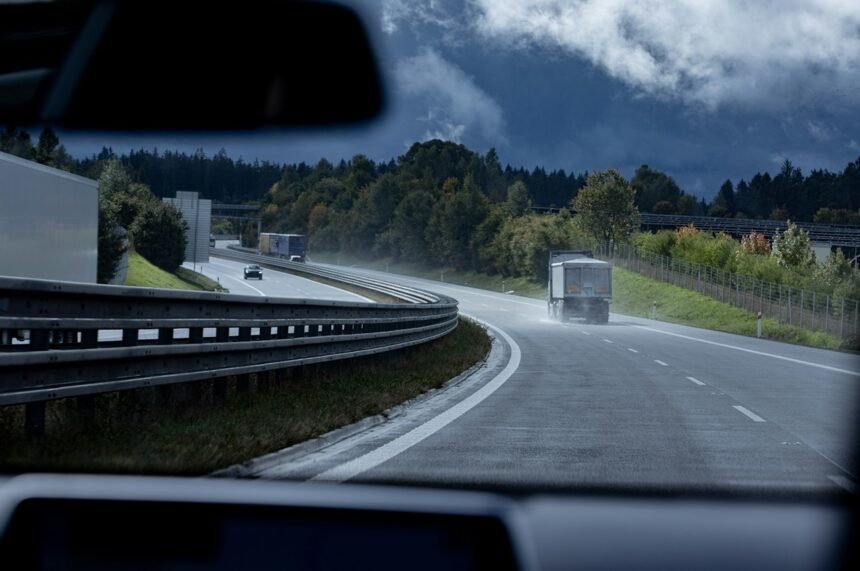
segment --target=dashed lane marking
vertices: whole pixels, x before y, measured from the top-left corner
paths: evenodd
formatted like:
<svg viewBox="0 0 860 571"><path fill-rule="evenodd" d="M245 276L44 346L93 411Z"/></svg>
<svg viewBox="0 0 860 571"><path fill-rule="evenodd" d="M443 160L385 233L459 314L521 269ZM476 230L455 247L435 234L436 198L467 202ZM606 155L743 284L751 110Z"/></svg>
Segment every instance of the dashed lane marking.
<svg viewBox="0 0 860 571"><path fill-rule="evenodd" d="M811 362L746 348L690 336L661 330L656 328L638 325L633 325L633 327L667 335L699 342L716 346L768 357L832 371L860 377L860 372L848 370L818 363Z"/></svg>
<svg viewBox="0 0 860 571"><path fill-rule="evenodd" d="M746 408L740 405L733 405L734 409L743 414L755 422L762 422L760 423L766 422L765 419Z"/></svg>

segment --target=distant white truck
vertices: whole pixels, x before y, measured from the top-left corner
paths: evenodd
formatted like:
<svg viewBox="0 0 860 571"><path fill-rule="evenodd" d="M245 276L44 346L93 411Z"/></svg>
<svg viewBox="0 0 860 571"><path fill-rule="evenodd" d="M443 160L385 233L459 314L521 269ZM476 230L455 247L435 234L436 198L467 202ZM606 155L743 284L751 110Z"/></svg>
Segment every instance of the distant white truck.
<svg viewBox="0 0 860 571"><path fill-rule="evenodd" d="M549 275L547 309L549 318L564 321L574 318L584 318L587 323L607 323L609 316L609 305L612 295L612 263L592 258L592 252L583 250L571 250L559 251L550 251L549 264Z"/></svg>

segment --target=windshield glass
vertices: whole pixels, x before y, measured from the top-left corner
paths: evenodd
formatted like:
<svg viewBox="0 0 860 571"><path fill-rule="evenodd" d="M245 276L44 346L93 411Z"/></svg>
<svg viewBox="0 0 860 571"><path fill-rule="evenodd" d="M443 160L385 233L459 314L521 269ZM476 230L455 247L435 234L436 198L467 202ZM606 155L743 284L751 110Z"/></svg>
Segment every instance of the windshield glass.
<svg viewBox="0 0 860 571"><path fill-rule="evenodd" d="M860 4L697 3L622 4L593 1L408 1L353 3L372 39L388 105L378 120L356 126L283 131L140 133L0 125L0 468L7 475L37 470L202 475L541 489L658 489L800 494L850 491L856 484L860 326ZM56 66L71 42L65 34L39 68ZM24 71L0 69L0 78L15 82Z"/></svg>

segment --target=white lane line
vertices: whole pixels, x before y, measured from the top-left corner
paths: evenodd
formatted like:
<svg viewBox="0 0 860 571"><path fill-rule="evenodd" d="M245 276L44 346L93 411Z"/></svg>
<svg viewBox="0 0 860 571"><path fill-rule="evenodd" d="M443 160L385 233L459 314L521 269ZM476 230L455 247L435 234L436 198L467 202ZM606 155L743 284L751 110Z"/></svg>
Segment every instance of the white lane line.
<svg viewBox="0 0 860 571"><path fill-rule="evenodd" d="M614 342L608 339L604 338L603 337L603 341L610 344L614 343Z"/></svg>
<svg viewBox="0 0 860 571"><path fill-rule="evenodd" d="M475 317L465 315L499 334L509 345L511 349L510 360L501 373L467 398L407 433L357 458L334 467L315 476L311 480L319 480L335 482L343 482L377 466L398 455L437 432L482 402L504 384L513 374L519 366L521 357L520 347L506 332Z"/></svg>
<svg viewBox="0 0 860 571"><path fill-rule="evenodd" d="M638 351L632 348L627 348L627 350L633 353L639 353Z"/></svg>
<svg viewBox="0 0 860 571"><path fill-rule="evenodd" d="M752 412L746 408L740 405L733 405L734 409L748 417L755 422L766 422L765 419Z"/></svg>
<svg viewBox="0 0 860 571"><path fill-rule="evenodd" d="M694 383L698 385L703 386L705 385L705 383L699 380L694 377L688 376L687 379Z"/></svg>
<svg viewBox="0 0 860 571"><path fill-rule="evenodd" d="M225 274L224 277L235 281L253 290L262 296L266 296L267 294L253 286L247 283L246 284L246 280L241 279Z"/></svg>
<svg viewBox="0 0 860 571"><path fill-rule="evenodd" d="M855 493L856 489L856 485L848 478L844 476L840 475L828 475L827 478L837 485L844 489L850 493Z"/></svg>
<svg viewBox="0 0 860 571"><path fill-rule="evenodd" d="M663 361L655 359L654 362L662 366L668 366L668 364Z"/></svg>
<svg viewBox="0 0 860 571"><path fill-rule="evenodd" d="M587 336L590 336L591 334L589 332L582 330L581 329L581 333Z"/></svg>
<svg viewBox="0 0 860 571"><path fill-rule="evenodd" d="M782 360L846 374L860 377L860 372L843 369L836 367L821 364L783 356L756 350L736 346L676 333L665 331L647 326L633 325L634 327L672 336L726 348Z"/></svg>

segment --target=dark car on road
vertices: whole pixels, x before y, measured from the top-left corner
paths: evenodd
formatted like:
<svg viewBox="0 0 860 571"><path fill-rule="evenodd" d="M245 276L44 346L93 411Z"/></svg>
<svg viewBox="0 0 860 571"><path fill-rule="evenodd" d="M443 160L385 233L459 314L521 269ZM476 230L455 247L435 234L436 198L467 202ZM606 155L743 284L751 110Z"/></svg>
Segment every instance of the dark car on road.
<svg viewBox="0 0 860 571"><path fill-rule="evenodd" d="M244 267L244 279L255 278L262 280L263 278L263 270L259 265L253 264Z"/></svg>

